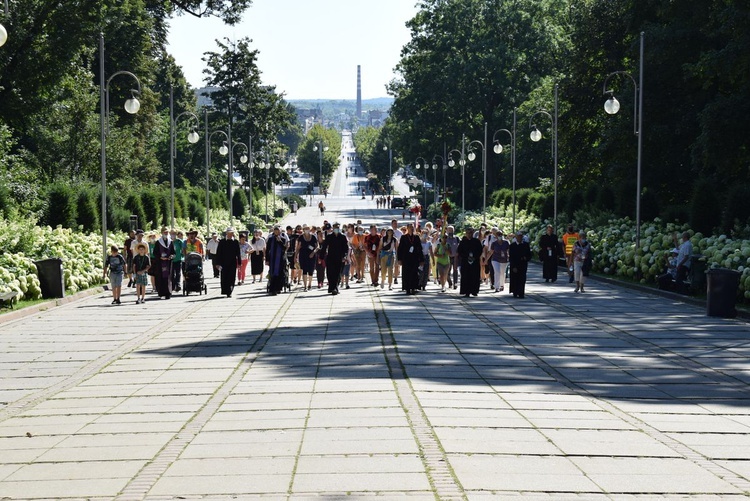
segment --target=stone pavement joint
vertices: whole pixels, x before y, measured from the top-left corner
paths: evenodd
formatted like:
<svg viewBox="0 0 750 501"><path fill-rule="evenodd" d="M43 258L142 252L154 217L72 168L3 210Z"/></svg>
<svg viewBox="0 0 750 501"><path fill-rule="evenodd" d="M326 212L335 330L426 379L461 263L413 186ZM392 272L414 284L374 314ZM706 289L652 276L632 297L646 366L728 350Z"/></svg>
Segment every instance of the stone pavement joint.
<svg viewBox="0 0 750 501"><path fill-rule="evenodd" d="M148 492L173 462L194 439L210 419L215 415L219 408L251 368L254 360L274 333L286 312L290 308L294 296L290 294L286 297L284 302L261 334L249 348L232 373L226 380L214 393L208 401L173 439L160 451L156 457L141 470L126 486L118 497L118 501L126 501L144 499Z"/></svg>
<svg viewBox="0 0 750 501"><path fill-rule="evenodd" d="M11 403L0 410L0 422L15 416L57 394L74 387L96 374L113 362L121 358L146 342L164 332L175 322L189 315L190 310L182 310L161 321L150 330L122 344L118 349L111 351L82 367L74 374L57 383Z"/></svg>
<svg viewBox="0 0 750 501"><path fill-rule="evenodd" d="M415 395L414 390L406 377L405 367L399 357L394 336L387 319L384 306L375 292L371 291L372 300L385 357L398 398L405 411L421 453L421 458L425 466L431 484L439 500L444 501L466 501L467 497L460 482L450 467L450 463L443 449Z"/></svg>
<svg viewBox="0 0 750 501"><path fill-rule="evenodd" d="M596 399L587 391L579 386L530 350L502 328L498 323L482 313L475 311L467 301L467 309L471 311L477 319L489 326L510 344L523 353L554 378L576 393L585 397L595 405L629 423L652 438L660 442L674 451L681 456L728 482L738 489L744 492L750 492L750 481L741 477L733 472L698 453L689 447L670 437L647 423L624 412L611 403L603 399ZM595 323L617 335L622 334L635 344L647 344L641 340L627 334L601 320L593 319L582 314L577 314L588 323ZM722 377L724 383L737 386L736 381L731 378ZM725 376L703 366L698 367L720 377ZM648 344L647 348L653 351L664 351L658 347ZM697 365L688 360L683 360L679 355L668 353L691 365ZM539 297L534 296L535 300L551 303ZM576 315L577 312L568 312L567 313ZM746 391L744 386L741 390Z"/></svg>

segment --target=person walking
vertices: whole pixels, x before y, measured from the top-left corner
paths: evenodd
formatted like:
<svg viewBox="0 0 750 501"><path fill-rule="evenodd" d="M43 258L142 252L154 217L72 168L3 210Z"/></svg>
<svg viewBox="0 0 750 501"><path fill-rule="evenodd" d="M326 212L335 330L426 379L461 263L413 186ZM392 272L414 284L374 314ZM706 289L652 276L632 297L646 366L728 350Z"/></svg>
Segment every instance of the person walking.
<svg viewBox="0 0 750 501"><path fill-rule="evenodd" d="M455 234L455 229L453 225L447 226L446 244L448 247L450 259L450 266L448 274L448 285L454 289L458 289L458 282L460 261L458 257L458 246L461 240Z"/></svg>
<svg viewBox="0 0 750 501"><path fill-rule="evenodd" d="M156 268L154 276L158 295L166 299L170 299L173 291L171 282L172 278L172 269L175 252L174 244L169 235L169 231L166 227L162 227L161 232L162 236L157 241L154 250L155 261L153 263Z"/></svg>
<svg viewBox="0 0 750 501"><path fill-rule="evenodd" d="M427 230L422 230L420 240L421 250L424 259L420 277L420 289L424 291L429 280L431 269L435 259L433 245Z"/></svg>
<svg viewBox="0 0 750 501"><path fill-rule="evenodd" d="M129 288L134 285L133 277L132 264L132 260L134 255L133 250L133 243L135 240L135 230L130 230L128 237L125 241L123 246L126 261L125 274L129 279L127 286Z"/></svg>
<svg viewBox="0 0 750 501"><path fill-rule="evenodd" d="M391 219L391 228L393 232L393 236L395 240L395 245L397 250L401 237L403 236L403 232L399 228L397 219ZM399 260L395 260L394 267L394 284L398 285L398 279L400 272L400 267L398 261Z"/></svg>
<svg viewBox="0 0 750 501"><path fill-rule="evenodd" d="M180 282L181 284L181 275L183 263L185 243L183 239L183 233L180 231L175 232L173 229L170 233L174 247L175 254L172 263L172 277L171 275L172 292L179 292L181 289Z"/></svg>
<svg viewBox="0 0 750 501"><path fill-rule="evenodd" d="M219 275L218 263L216 257L217 252L219 243L217 232L213 232L209 240L206 245L207 259L211 260L212 264L213 272L213 278L217 278Z"/></svg>
<svg viewBox="0 0 750 501"><path fill-rule="evenodd" d="M572 283L574 280L573 257L572 253L574 244L579 238L579 234L575 230L572 224L567 227L567 232L563 235L562 239L564 246L564 253L569 274L569 283Z"/></svg>
<svg viewBox="0 0 750 501"><path fill-rule="evenodd" d="M318 286L318 290L323 287L325 276L325 260L320 248L316 256L316 263L315 268ZM317 230L316 236L320 247L325 238L325 233L321 230Z"/></svg>
<svg viewBox="0 0 750 501"><path fill-rule="evenodd" d="M148 271L151 266L151 261L148 255L148 245L144 242L138 242L135 247L135 253L133 260L133 270L136 289L136 304L141 304L145 301L146 287L148 283Z"/></svg>
<svg viewBox="0 0 750 501"><path fill-rule="evenodd" d="M275 225L270 236L268 238L266 246L266 263L268 267L269 280L268 287L268 292L272 295L276 295L282 291L287 279L287 270L288 264L287 251L289 244L289 239L287 234L281 231L280 225Z"/></svg>
<svg viewBox="0 0 750 501"><path fill-rule="evenodd" d="M378 286L379 267L378 249L380 244L381 238L377 230L376 225L372 224L369 232L365 237L365 246L367 258L369 262L369 272L372 286L374 287Z"/></svg>
<svg viewBox="0 0 750 501"><path fill-rule="evenodd" d="M342 268L349 252L349 246L346 237L341 233L339 223L335 222L332 226L332 230L331 234L327 235L322 245L321 253L325 256L326 272L328 283L328 293L335 295L339 294L338 288L341 277Z"/></svg>
<svg viewBox="0 0 750 501"><path fill-rule="evenodd" d="M214 260L220 274L221 294L230 298L233 292L237 270L241 263L240 243L235 239L235 231L233 227L228 227L225 231L225 238L219 241L215 255Z"/></svg>
<svg viewBox="0 0 750 501"><path fill-rule="evenodd" d="M351 245L354 257L355 273L357 279L357 283L364 283L364 274L366 258L364 228L357 226L351 240Z"/></svg>
<svg viewBox="0 0 750 501"><path fill-rule="evenodd" d="M265 258L266 242L265 238L263 238L261 230L255 230L254 235L250 242L251 247L250 260L251 273L254 284L257 278L259 282L262 282L263 276Z"/></svg>
<svg viewBox="0 0 750 501"><path fill-rule="evenodd" d="M510 293L517 298L524 298L528 264L531 258L531 252L529 243L524 238L523 232L520 231L516 233L515 238L511 243L509 247L509 261L511 269L510 274Z"/></svg>
<svg viewBox="0 0 750 501"><path fill-rule="evenodd" d="M581 231L579 234L579 240L574 244L572 253L573 257L574 273L574 279L576 283L575 293L585 293L584 289L585 279L589 274L592 262L592 247L585 232Z"/></svg>
<svg viewBox="0 0 750 501"><path fill-rule="evenodd" d="M413 224L410 223L407 227L407 233L401 236L397 251L398 262L402 272L402 290L406 291L407 295L415 295L419 286L419 267L424 265L424 257L422 252L421 241L420 237L414 233L415 229Z"/></svg>
<svg viewBox="0 0 750 501"><path fill-rule="evenodd" d="M505 279L509 256L508 254L510 245L508 241L503 238L503 232L499 228L496 232L496 238L492 243L490 247L491 252L490 261L493 267L494 283L494 288L495 292L500 292L504 291Z"/></svg>
<svg viewBox="0 0 750 501"><path fill-rule="evenodd" d="M109 277L113 300L111 304L114 305L121 305L120 295L121 296L122 283L127 263L125 259L119 252L118 246L112 245L110 249L110 255L108 255L103 267L103 278L107 278L107 272L109 269Z"/></svg>
<svg viewBox="0 0 750 501"><path fill-rule="evenodd" d="M438 281L441 287L441 292L446 292L446 280L447 282L450 266L450 251L447 242L447 236L443 233L440 237L436 246L435 255Z"/></svg>
<svg viewBox="0 0 750 501"><path fill-rule="evenodd" d="M481 241L475 236L475 232L472 227L467 227L464 236L458 246L457 252L461 268L461 283L459 292L466 297L472 296L477 296L480 288L481 267L481 263L480 259L482 255L483 249Z"/></svg>
<svg viewBox="0 0 750 501"><path fill-rule="evenodd" d="M312 285L312 275L315 269L317 255L319 251L319 244L316 236L311 234L310 228L306 223L302 227L302 236L298 238L295 253L295 263L298 264L301 270L302 277L303 291L309 291Z"/></svg>
<svg viewBox="0 0 750 501"><path fill-rule="evenodd" d="M251 246L247 240L247 234L241 233L239 238L241 263L238 269L237 274L237 285L244 285L246 276L246 272L249 261L249 257L251 250Z"/></svg>
<svg viewBox="0 0 750 501"><path fill-rule="evenodd" d="M394 271L395 251L397 247L397 242L394 236L394 231L391 227L386 230L385 236L381 238L378 253L380 261L380 271L381 275L380 280L380 288L384 289L386 275L388 279L388 289L392 290Z"/></svg>
<svg viewBox="0 0 750 501"><path fill-rule="evenodd" d="M552 225L547 225L545 234L540 237L539 244L539 257L543 265L543 276L545 283L556 282L558 274L559 242Z"/></svg>

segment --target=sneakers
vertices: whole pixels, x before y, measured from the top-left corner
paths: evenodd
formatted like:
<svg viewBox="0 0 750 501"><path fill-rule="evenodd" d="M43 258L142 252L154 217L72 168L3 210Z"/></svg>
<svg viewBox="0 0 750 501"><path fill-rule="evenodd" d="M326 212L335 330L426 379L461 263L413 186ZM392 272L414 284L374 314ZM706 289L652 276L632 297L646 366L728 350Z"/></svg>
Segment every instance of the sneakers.
<svg viewBox="0 0 750 501"><path fill-rule="evenodd" d="M384 284L380 284L381 291L383 288L384 290Z"/></svg>

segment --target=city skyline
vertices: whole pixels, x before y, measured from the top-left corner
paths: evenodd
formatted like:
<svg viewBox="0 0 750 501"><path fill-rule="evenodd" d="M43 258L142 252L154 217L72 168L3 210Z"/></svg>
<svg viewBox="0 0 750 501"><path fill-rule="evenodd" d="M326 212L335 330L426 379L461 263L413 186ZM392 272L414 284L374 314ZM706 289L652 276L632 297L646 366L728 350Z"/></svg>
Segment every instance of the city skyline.
<svg viewBox="0 0 750 501"><path fill-rule="evenodd" d="M217 50L215 39L229 38L234 41L246 36L252 39L251 49L259 49L258 62L263 84L275 85L278 92L293 100L316 99L356 99L357 65L362 66L362 99L387 97L385 86L395 77L394 69L400 58L401 47L410 40L410 33L404 24L415 15L418 9L411 2L402 0L384 0L377 2L358 2L354 4L340 0L321 0L314 3L295 0L256 0L236 26L227 26L215 18L200 19L186 15L171 20L167 48L182 69L189 84L195 88L204 87L202 57L204 52ZM279 30L279 23L283 23L284 30Z"/></svg>

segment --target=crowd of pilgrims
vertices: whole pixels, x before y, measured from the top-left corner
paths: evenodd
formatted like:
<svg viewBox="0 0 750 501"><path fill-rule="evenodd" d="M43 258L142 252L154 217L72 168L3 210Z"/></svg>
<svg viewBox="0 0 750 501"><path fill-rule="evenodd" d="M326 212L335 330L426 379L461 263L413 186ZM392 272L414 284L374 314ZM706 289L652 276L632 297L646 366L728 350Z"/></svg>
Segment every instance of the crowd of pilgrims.
<svg viewBox="0 0 750 501"><path fill-rule="evenodd" d="M320 227L304 225L282 227L277 225L265 235L260 229L250 234L227 227L222 239L214 232L205 244L198 237L198 232L191 229L184 240L182 233L162 228L161 237L138 230L131 233L125 244L125 255L118 260L118 248L114 245L105 265L105 275L109 265L114 304L120 304L121 283L117 284L115 261L122 264L122 272L129 280L128 287L137 287L137 302L143 302L150 276L151 292L167 299L180 290L184 258L190 253L198 253L205 258L205 273L221 280L221 294L231 297L235 286L263 283L271 296L292 288L304 292L327 287L327 292L334 295L356 283L391 290L396 287L410 296L426 290L430 283L438 286L441 293L452 287L465 297L477 296L483 283L494 293L505 292L507 279L508 292L518 298L524 298L528 263L533 258L529 240L522 232L506 235L497 227L466 228L461 236L449 224L435 227L429 221L420 228L411 223L401 226L394 218L388 227L365 226L360 222L343 225L325 222ZM571 270L575 266L576 292L583 291L583 278L580 274L580 265L587 256L577 259L572 239L559 240L550 227L539 242L539 257L543 265L543 278L548 282L557 280L559 256L570 257Z"/></svg>

